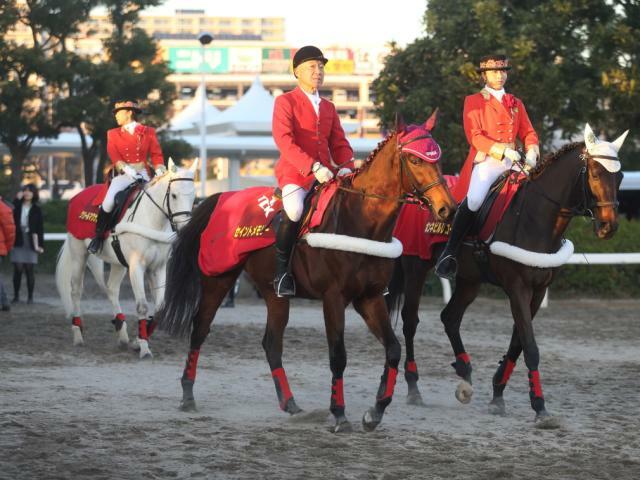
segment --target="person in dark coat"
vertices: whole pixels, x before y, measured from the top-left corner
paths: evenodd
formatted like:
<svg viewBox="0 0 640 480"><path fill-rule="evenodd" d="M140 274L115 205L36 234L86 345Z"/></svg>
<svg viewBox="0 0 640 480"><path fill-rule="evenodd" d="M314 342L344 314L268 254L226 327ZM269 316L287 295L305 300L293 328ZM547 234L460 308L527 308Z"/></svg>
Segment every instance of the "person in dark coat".
<svg viewBox="0 0 640 480"><path fill-rule="evenodd" d="M44 252L44 239L42 210L38 204L39 196L37 187L32 184L25 184L14 203L14 219L16 227L16 235L15 246L10 253L10 259L14 266L13 282L14 290L14 297L12 303L20 302L19 295L23 271L27 275L27 303L33 303L33 294L35 283L34 267L38 262L38 255Z"/></svg>

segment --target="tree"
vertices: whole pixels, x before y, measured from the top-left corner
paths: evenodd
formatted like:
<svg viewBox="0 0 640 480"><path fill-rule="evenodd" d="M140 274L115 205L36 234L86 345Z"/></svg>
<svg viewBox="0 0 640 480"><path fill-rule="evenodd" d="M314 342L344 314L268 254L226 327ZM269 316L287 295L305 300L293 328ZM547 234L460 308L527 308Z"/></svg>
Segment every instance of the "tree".
<svg viewBox="0 0 640 480"><path fill-rule="evenodd" d="M135 27L140 11L147 7L158 5L161 0L102 0L114 27L111 37L104 42L106 61L92 62L89 58L79 62L71 72L69 83L73 99L59 106L59 117L77 130L81 140L85 182L88 185L102 180L103 165L107 164L106 141L106 131L115 125L111 109L114 101L120 99L149 100L145 106L146 118L153 124L162 124L166 113L175 98L175 88L166 79L170 72L167 63L159 59L157 43L142 30Z"/></svg>
<svg viewBox="0 0 640 480"><path fill-rule="evenodd" d="M9 0L0 3L0 141L7 146L11 157L11 168L14 173L11 181L10 196L17 192L22 178L20 174L27 156L36 138L48 138L56 136L61 126L55 122L52 107L52 100L62 86L61 66L67 63L70 56L65 47L65 40L77 30L80 23L86 19L94 2L90 0L80 2L73 0L28 0L19 6L15 0ZM9 39L8 33L17 24L26 26L31 36L32 45L19 45Z"/></svg>
<svg viewBox="0 0 640 480"><path fill-rule="evenodd" d="M524 100L543 147L548 151L557 131L566 139L580 132L586 121L612 135L638 121L637 59L640 46L638 30L639 17L637 0L622 1L617 8L606 0L587 0L575 1L555 0L508 2L493 0L464 0L453 2L446 0L430 0L425 15L426 34L403 49L394 47L373 86L376 96L376 106L383 125L391 125L397 109L410 121L423 121L435 107L440 107L441 113L436 136L444 151L444 168L450 173L458 171L468 152L468 145L463 132L461 117L464 97L481 88L480 77L475 71L479 58L490 53L506 53L514 63L506 88ZM625 145L624 153L628 156L632 149Z"/></svg>

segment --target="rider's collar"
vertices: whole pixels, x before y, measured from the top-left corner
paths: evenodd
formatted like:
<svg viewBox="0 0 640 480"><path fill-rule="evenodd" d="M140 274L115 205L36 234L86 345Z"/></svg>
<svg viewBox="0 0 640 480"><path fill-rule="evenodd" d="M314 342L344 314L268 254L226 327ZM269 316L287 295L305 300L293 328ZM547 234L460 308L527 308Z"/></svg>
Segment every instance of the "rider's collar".
<svg viewBox="0 0 640 480"><path fill-rule="evenodd" d="M501 102L505 92L504 88L497 90L493 89L487 85L483 88L498 100L498 102Z"/></svg>
<svg viewBox="0 0 640 480"><path fill-rule="evenodd" d="M126 130L129 133L133 135L135 129L139 122L133 121L122 126L122 129Z"/></svg>

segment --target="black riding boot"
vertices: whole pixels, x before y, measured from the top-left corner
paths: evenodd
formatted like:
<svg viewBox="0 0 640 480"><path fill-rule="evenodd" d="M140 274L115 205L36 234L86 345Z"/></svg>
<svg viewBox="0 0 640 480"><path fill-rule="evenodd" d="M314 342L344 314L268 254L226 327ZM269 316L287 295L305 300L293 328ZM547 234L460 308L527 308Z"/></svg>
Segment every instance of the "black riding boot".
<svg viewBox="0 0 640 480"><path fill-rule="evenodd" d="M436 266L435 273L440 277L452 280L455 278L457 270L457 262L456 257L464 237L475 219L475 213L468 208L466 198L459 206L454 218L452 228L445 249L440 256Z"/></svg>
<svg viewBox="0 0 640 480"><path fill-rule="evenodd" d="M95 236L92 240L87 248L89 253L96 254L102 250L105 234L108 228L109 224L110 217L110 213L106 212L100 206L97 218L96 227L96 232Z"/></svg>
<svg viewBox="0 0 640 480"><path fill-rule="evenodd" d="M293 276L289 270L289 266L292 249L296 241L298 226L298 222L294 222L289 219L283 211L282 221L278 229L275 246L276 252L276 265L274 283L274 288L278 297L295 296L295 282Z"/></svg>

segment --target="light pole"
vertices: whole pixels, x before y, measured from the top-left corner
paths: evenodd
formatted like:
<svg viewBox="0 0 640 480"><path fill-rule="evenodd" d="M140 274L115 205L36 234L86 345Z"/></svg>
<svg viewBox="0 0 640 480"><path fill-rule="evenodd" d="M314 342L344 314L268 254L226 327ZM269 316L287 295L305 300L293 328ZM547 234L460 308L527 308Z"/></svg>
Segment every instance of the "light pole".
<svg viewBox="0 0 640 480"><path fill-rule="evenodd" d="M209 33L203 32L199 34L198 39L201 44L201 63L200 67L201 71L201 83L200 88L202 97L201 99L200 146L200 170L201 192L201 198L206 198L207 157L206 140L206 108L207 96L205 80L205 46L209 44L213 40L213 36Z"/></svg>

